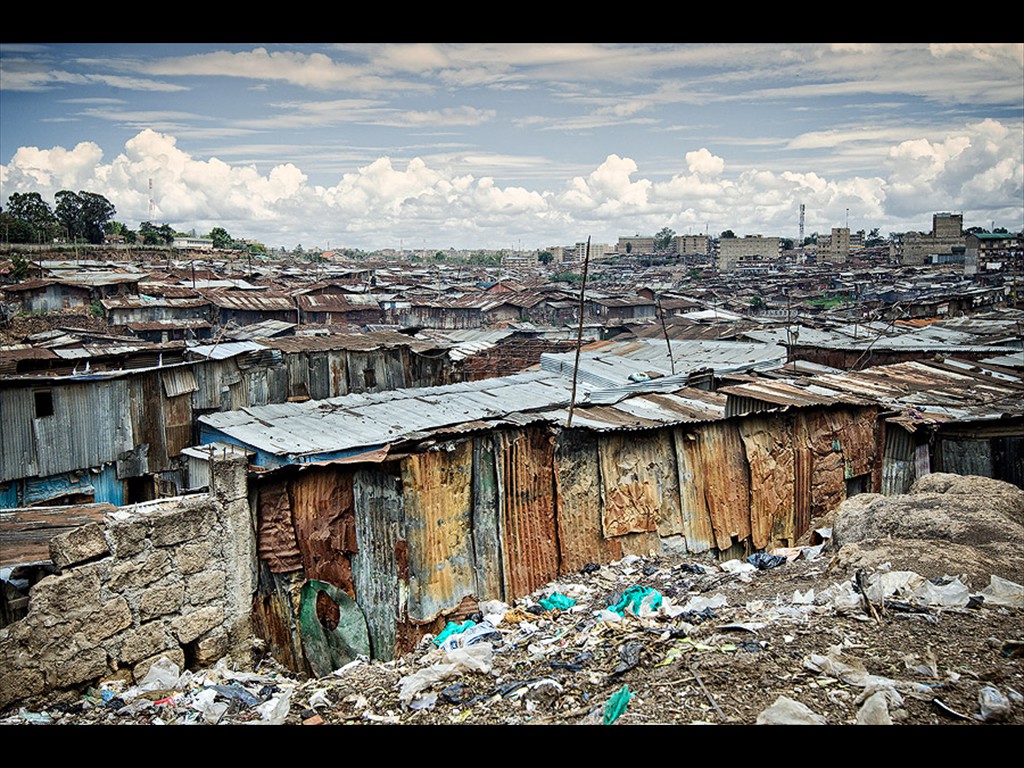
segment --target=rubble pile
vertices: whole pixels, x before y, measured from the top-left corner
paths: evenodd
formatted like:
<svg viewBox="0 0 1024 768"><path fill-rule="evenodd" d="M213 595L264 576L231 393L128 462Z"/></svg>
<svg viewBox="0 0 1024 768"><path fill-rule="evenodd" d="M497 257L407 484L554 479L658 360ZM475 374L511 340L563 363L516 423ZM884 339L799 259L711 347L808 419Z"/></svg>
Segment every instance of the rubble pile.
<svg viewBox="0 0 1024 768"><path fill-rule="evenodd" d="M959 724L1024 724L1024 588L1015 576L1020 549L992 547L993 519L1011 539L1021 496L971 478L934 477L907 497L850 499L835 516L836 539L849 542L837 551L829 527L815 530L817 545L780 549L726 562L689 555L626 558L607 565L590 564L511 604L485 600L468 619L423 638L413 653L389 663L358 658L325 676L300 681L266 660L253 672L232 671L223 661L208 671L182 671L170 660L160 660L141 683L130 687L122 680L108 680L86 690L80 698L3 713L0 723L327 724ZM847 547L876 539L893 560L870 565L844 556ZM975 576L979 556L957 561L969 545L984 549L993 568L984 584ZM913 504L937 511L928 528L918 516L885 508L887 502ZM933 559L915 561L899 548L925 543L937 550ZM988 502L983 516L967 500L973 496ZM913 565L942 562L942 569L914 570ZM953 497L956 503L937 504L927 495ZM962 515L974 518L974 527L962 527Z"/></svg>

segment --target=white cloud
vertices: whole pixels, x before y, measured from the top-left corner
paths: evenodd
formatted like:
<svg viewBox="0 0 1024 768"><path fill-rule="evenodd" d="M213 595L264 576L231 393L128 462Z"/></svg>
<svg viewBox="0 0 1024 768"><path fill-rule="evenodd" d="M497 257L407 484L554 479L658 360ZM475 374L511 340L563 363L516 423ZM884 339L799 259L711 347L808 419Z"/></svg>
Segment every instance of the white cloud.
<svg viewBox="0 0 1024 768"><path fill-rule="evenodd" d="M16 191L38 191L50 200L59 189L86 190L104 194L118 208L117 218L133 226L148 217L149 182L152 178L157 219L183 229L223 226L237 236L252 237L272 245L332 243L372 249L395 244L398 238L444 247L501 247L514 238L531 247L577 241L592 233L598 241L612 241L622 233L653 232L667 225L679 232L732 229L738 233L795 236L799 204L807 205L807 232L845 224L847 208L853 229L879 227L886 231L926 228L934 210L978 211L983 224L996 217L1004 226L1020 227L1024 167L1018 126L987 119L940 138L905 139L891 146L885 176L831 177L827 174L736 167L704 146L684 153L674 168L661 163L655 177L630 157L611 154L588 172L573 174L555 191L499 183L503 174L537 167L545 158L459 153L401 160L383 155L339 175L334 185L314 185L296 163L280 163L266 169L213 157L201 159L181 149L174 136L145 129L126 142L121 152L107 162L99 145L85 141L71 149L22 147L0 171L3 198Z"/></svg>
<svg viewBox="0 0 1024 768"><path fill-rule="evenodd" d="M164 76L207 76L230 77L283 82L314 89L347 88L360 91L381 91L412 87L411 83L404 83L394 78L381 77L368 68L341 63L322 53L306 53L281 50L270 51L260 47L246 52L216 51L179 57L171 57L136 65L141 72Z"/></svg>

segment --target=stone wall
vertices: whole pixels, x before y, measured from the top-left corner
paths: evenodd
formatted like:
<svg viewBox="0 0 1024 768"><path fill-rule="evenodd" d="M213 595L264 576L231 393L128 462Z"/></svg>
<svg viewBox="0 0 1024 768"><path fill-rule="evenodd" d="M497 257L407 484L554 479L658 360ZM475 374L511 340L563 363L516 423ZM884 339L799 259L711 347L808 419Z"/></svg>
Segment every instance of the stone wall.
<svg viewBox="0 0 1024 768"><path fill-rule="evenodd" d="M166 656L183 668L207 666L225 655L244 665L251 662L251 603L255 585L255 541L247 497L246 464L240 457L213 462L210 493L123 507L110 514L103 524L90 524L62 534L50 541L51 559L60 572L42 579L30 589L27 616L0 631L0 709L64 691L71 695L100 680L114 678L139 681L158 658Z"/></svg>

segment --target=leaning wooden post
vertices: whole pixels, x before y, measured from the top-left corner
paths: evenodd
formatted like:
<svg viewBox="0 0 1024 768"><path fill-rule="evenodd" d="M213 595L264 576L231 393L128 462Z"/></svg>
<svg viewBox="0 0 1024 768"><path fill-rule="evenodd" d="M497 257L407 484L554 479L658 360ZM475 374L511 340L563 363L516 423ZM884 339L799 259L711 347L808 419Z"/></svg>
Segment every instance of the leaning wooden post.
<svg viewBox="0 0 1024 768"><path fill-rule="evenodd" d="M584 317L584 310L585 290L588 271L590 244L591 237L588 238L585 254L584 266L581 285L579 305L579 319L577 343L576 347L572 383L571 397L566 427L571 427L576 395L578 367L580 355L582 340Z"/></svg>

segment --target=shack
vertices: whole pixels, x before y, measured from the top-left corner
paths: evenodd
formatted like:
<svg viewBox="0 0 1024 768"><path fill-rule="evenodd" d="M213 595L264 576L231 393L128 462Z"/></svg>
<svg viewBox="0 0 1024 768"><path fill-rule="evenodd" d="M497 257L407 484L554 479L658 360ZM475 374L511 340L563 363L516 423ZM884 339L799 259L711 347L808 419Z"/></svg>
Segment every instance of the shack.
<svg viewBox="0 0 1024 768"><path fill-rule="evenodd" d="M302 671L309 662L298 623L303 585L310 580L331 584L351 599L334 612L359 611L367 624L373 656L387 660L411 648L420 637L472 612L480 600L519 598L562 574L631 554L650 554L668 546L694 553L713 551L725 558L794 542L821 515L847 496L850 476L866 478L865 490L880 490L878 405L849 395L780 412L727 416L728 396L676 385L669 391L651 391L650 384L612 390L590 389L568 425L569 379L542 370L482 381L208 415L200 419L203 442L233 443L253 452L257 471L250 476L250 503L256 519L259 578L253 621L283 664Z"/></svg>

